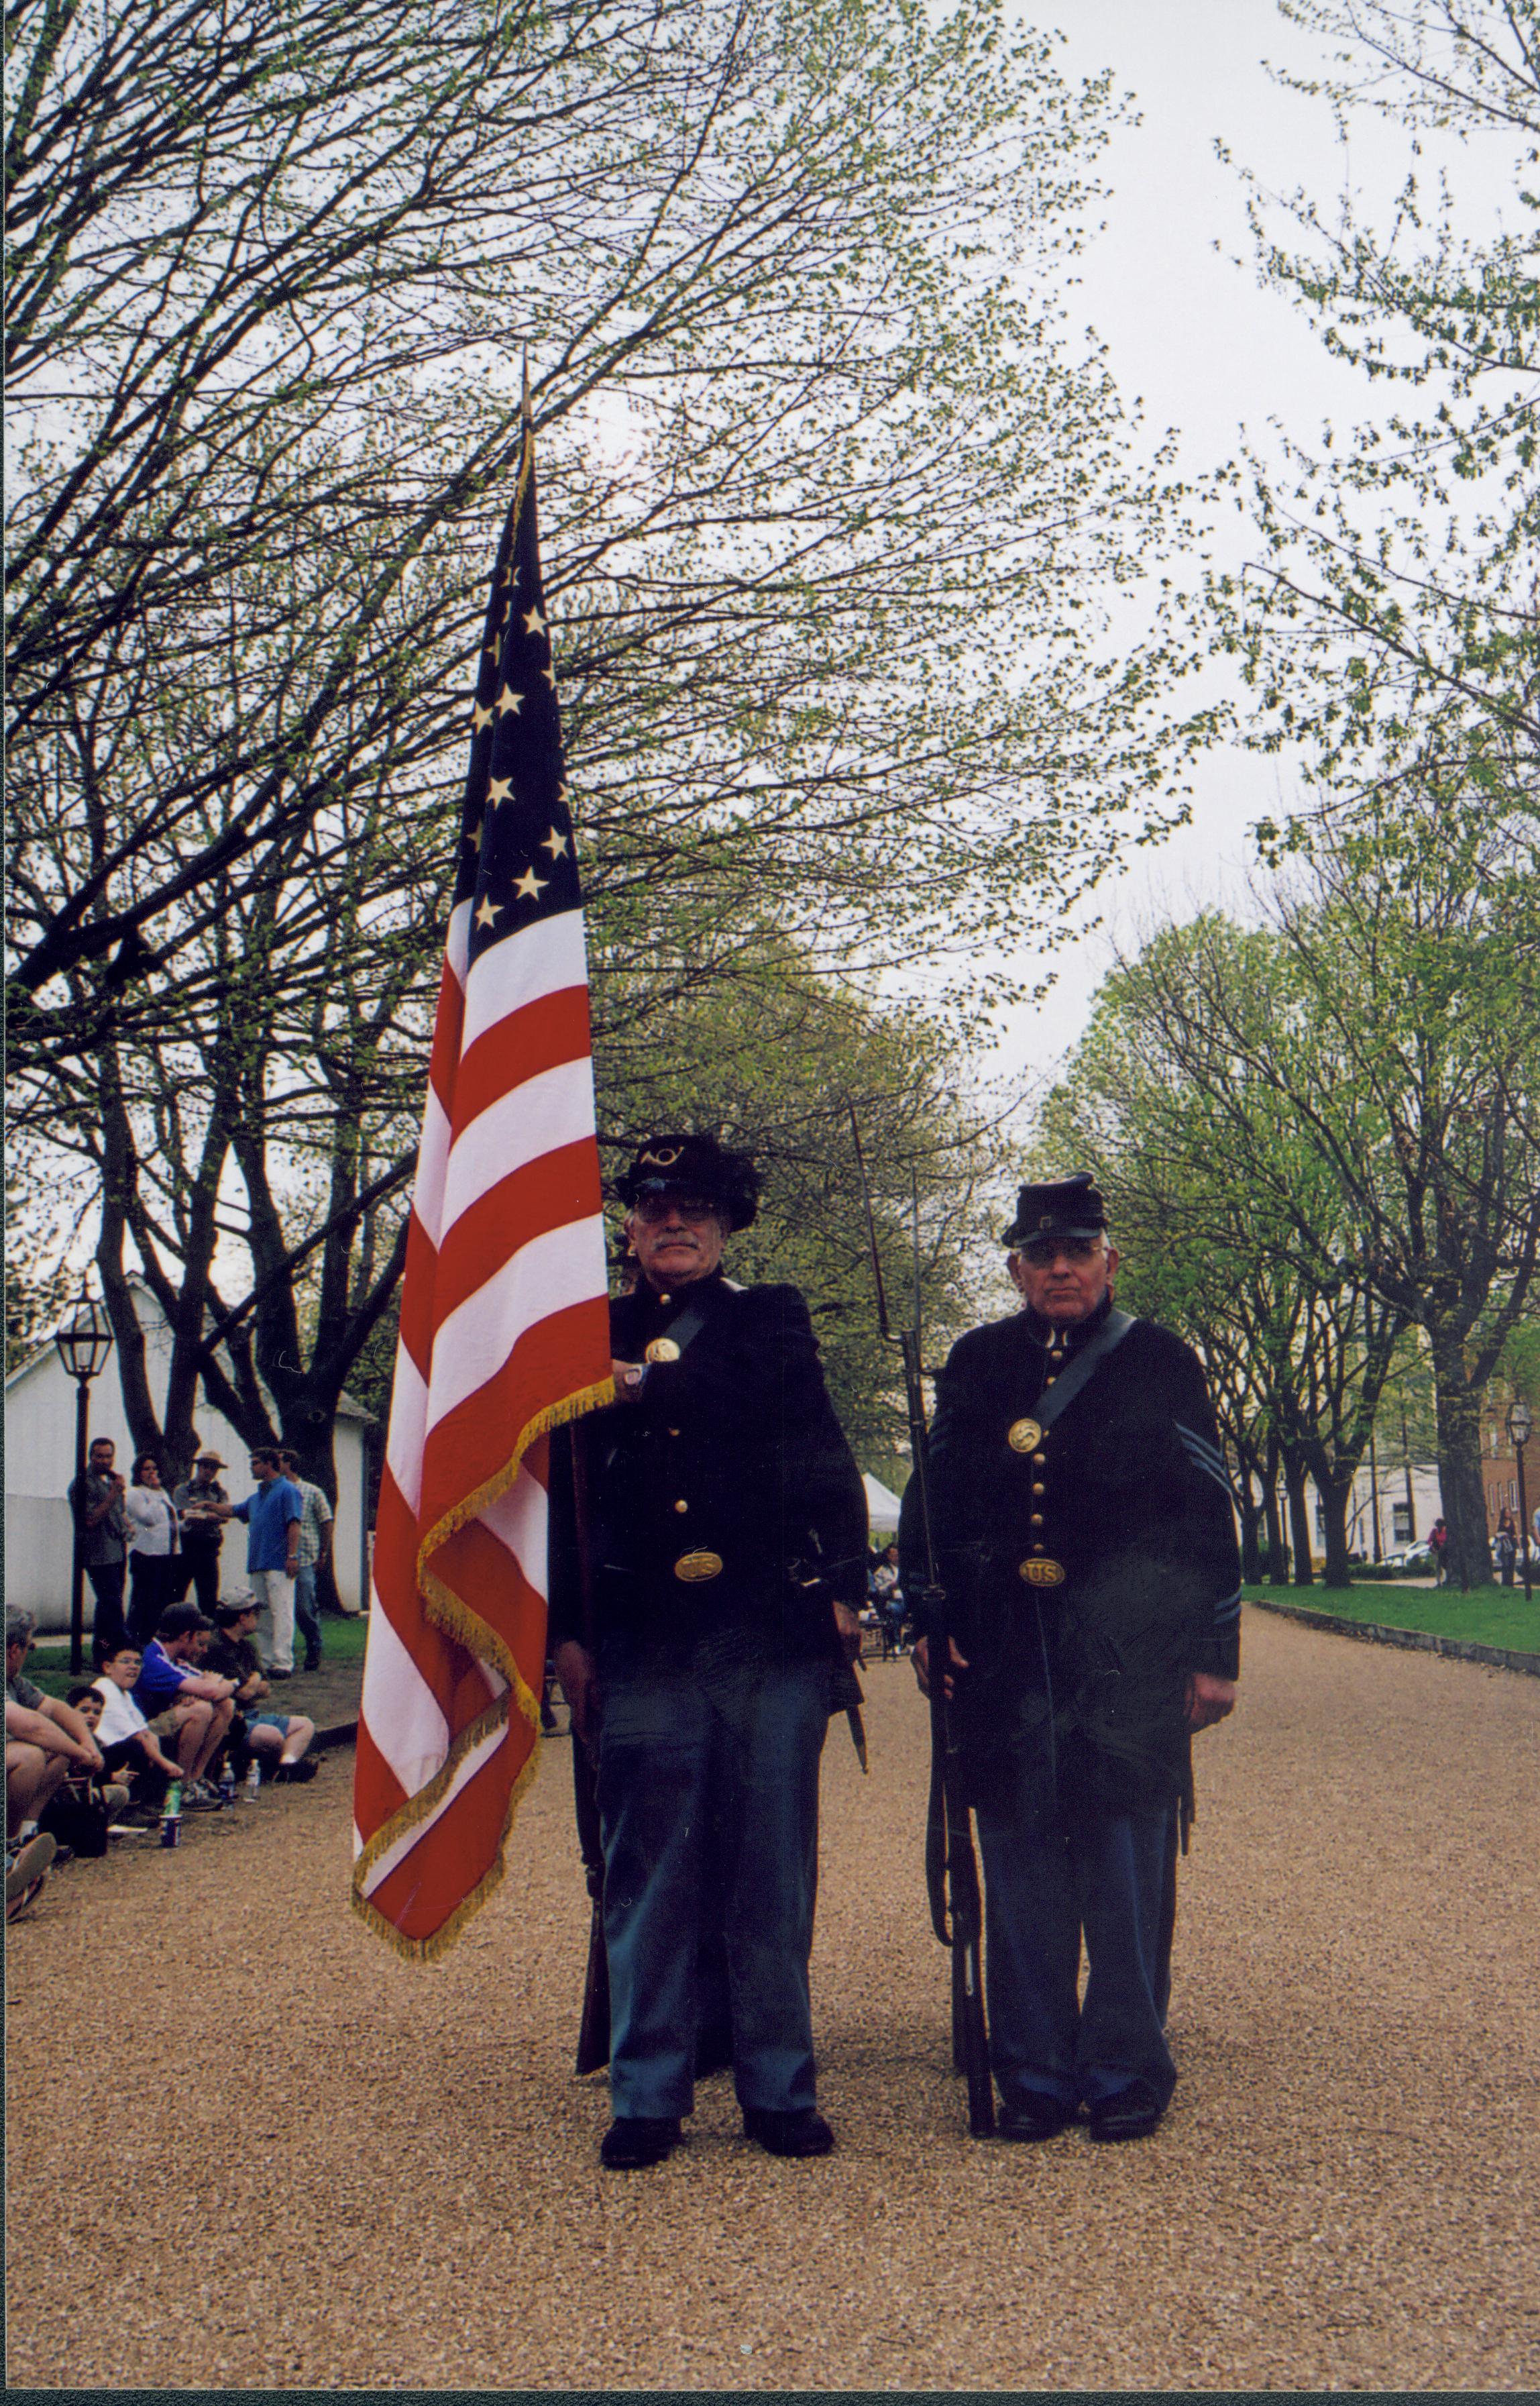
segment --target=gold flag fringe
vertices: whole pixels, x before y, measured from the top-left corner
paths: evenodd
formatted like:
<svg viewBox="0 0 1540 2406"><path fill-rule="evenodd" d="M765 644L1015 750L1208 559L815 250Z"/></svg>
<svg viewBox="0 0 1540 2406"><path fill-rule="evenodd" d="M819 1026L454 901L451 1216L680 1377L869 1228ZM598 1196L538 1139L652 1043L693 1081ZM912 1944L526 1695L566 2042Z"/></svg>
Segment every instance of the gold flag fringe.
<svg viewBox="0 0 1540 2406"><path fill-rule="evenodd" d="M551 1430L615 1402L614 1377L606 1377L540 1410L524 1427L509 1458L497 1472L439 1521L419 1545L417 1566L418 1591L430 1619L507 1680L507 1688L454 1741L438 1773L377 1830L354 1861L351 1904L366 1925L406 1959L430 1963L444 1956L504 1877L504 1852L521 1798L538 1769L538 1748L532 1748L511 1790L495 1859L485 1875L438 1930L422 1939L405 1937L373 1904L360 1885L374 1864L405 1834L431 1816L468 1753L508 1720L511 1696L533 1733L539 1728L539 1705L507 1645L473 1607L429 1567L429 1557L513 1486L531 1444Z"/></svg>

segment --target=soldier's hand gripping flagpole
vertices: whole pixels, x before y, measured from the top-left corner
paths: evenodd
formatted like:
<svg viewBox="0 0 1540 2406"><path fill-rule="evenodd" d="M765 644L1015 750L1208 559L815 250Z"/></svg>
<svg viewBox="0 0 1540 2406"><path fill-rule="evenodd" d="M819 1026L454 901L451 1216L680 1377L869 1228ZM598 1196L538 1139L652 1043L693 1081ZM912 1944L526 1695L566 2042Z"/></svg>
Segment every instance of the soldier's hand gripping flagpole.
<svg viewBox="0 0 1540 2406"><path fill-rule="evenodd" d="M958 1793L957 1764L949 1726L945 1668L951 1648L945 1592L940 1578L929 1508L919 1283L917 1183L913 1192L915 1281L912 1324L895 1333L890 1323L870 1193L855 1107L850 1121L865 1210L881 1336L900 1352L926 1585L919 1601L930 1655L931 1785L925 1847L927 1889L934 1932L952 1954L952 2026L954 2064L967 2076L970 2131L975 2138L994 2135L996 2116L982 1978L982 1893L968 1807Z"/></svg>

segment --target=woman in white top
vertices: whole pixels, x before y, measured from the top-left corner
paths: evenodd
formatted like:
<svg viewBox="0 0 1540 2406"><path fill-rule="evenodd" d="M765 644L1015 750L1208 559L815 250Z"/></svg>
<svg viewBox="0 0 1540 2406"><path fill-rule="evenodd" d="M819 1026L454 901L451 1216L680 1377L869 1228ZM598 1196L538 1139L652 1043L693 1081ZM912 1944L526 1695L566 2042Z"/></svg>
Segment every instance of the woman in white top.
<svg viewBox="0 0 1540 2406"><path fill-rule="evenodd" d="M180 1568L180 1528L177 1513L161 1480L155 1457L141 1453L133 1465L132 1480L123 1500L131 1533L129 1559L131 1588L129 1624L131 1635L141 1646L153 1636L163 1610L173 1599Z"/></svg>

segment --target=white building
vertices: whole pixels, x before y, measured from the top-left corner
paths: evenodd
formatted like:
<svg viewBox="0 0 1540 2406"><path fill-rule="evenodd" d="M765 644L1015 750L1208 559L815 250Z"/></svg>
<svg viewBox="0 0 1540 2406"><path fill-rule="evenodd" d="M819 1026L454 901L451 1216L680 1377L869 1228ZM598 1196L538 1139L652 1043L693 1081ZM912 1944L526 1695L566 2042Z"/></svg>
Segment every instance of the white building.
<svg viewBox="0 0 1540 2406"><path fill-rule="evenodd" d="M1376 1479L1365 1462L1356 1474L1348 1514L1349 1551L1372 1562L1376 1556L1376 1503L1378 1499L1378 1554L1387 1555L1416 1540L1425 1540L1443 1509L1436 1465L1413 1465L1409 1474L1411 1495L1407 1496L1408 1472L1400 1465L1379 1465ZM1321 1502L1312 1482L1308 1482L1317 1560L1325 1552L1325 1521Z"/></svg>
<svg viewBox="0 0 1540 2406"><path fill-rule="evenodd" d="M50 1339L6 1380L6 1503L5 1565L7 1600L35 1612L44 1632L68 1629L73 1537L66 1492L74 1472L77 1391ZM345 1395L337 1416L334 1451L338 1487L332 1561L343 1605L360 1609L368 1603L365 1432L371 1417ZM90 1389L90 1435L113 1439L119 1466L126 1477L134 1450L117 1377L115 1351ZM195 1414L201 1443L223 1455L229 1466L219 1478L233 1501L241 1501L254 1490L247 1448L227 1420L204 1400ZM172 1334L148 1286L134 1280L134 1308L146 1338L146 1371L158 1414L164 1408ZM234 1522L226 1532L221 1576L226 1588L242 1583L246 1530ZM87 1581L85 1602L89 1624L92 1597Z"/></svg>

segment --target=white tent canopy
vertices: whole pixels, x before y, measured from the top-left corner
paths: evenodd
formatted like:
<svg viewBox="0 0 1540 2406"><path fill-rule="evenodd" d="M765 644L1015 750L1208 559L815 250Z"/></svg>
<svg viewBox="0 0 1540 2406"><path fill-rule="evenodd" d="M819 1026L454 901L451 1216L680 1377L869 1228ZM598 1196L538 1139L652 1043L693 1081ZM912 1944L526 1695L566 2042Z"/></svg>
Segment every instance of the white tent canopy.
<svg viewBox="0 0 1540 2406"><path fill-rule="evenodd" d="M875 1531L896 1531L898 1525L900 1500L890 1489L870 1474L863 1474L863 1483L866 1493L870 1526Z"/></svg>

